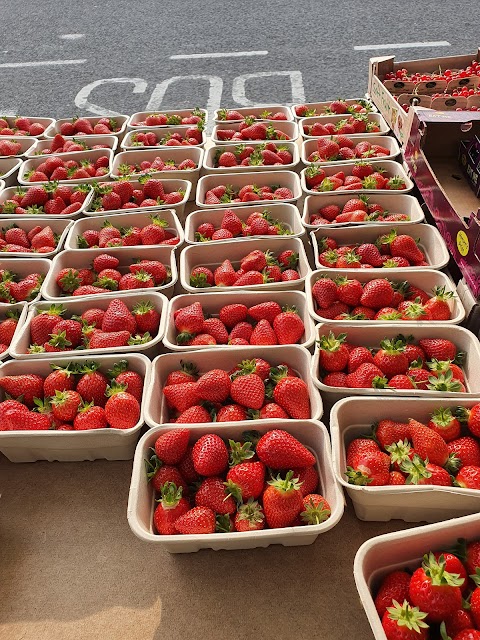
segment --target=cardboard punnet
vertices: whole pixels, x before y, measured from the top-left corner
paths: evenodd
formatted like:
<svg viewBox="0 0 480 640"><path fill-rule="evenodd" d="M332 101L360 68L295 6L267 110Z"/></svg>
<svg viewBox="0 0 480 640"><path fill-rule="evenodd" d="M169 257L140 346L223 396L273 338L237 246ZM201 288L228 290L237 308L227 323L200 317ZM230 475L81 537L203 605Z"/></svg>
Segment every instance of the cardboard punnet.
<svg viewBox="0 0 480 640"><path fill-rule="evenodd" d="M413 112L411 108L407 113L402 107L401 102L396 100L391 92L383 83L386 74L404 68L410 72L430 72L439 68L446 69L462 68L467 66L475 59L480 60L480 49L475 53L467 55L415 60L404 62L395 62L395 56L384 56L371 58L369 64L368 95L385 119L402 145L407 144L413 119ZM435 82L430 83L422 83L420 87L415 87L414 83L407 83L412 86L398 86L398 97L402 93L407 93L428 94L438 92L442 93L447 83ZM436 103L443 109L457 109L457 99L452 98ZM421 106L436 107L430 100Z"/></svg>
<svg viewBox="0 0 480 640"><path fill-rule="evenodd" d="M478 298L480 294L480 222L479 213L480 201L471 189L458 161L458 150L460 141L468 139L480 133L480 113L464 112L442 112L415 108L410 137L405 148L405 158L412 176L452 256L459 267L473 295Z"/></svg>
<svg viewBox="0 0 480 640"><path fill-rule="evenodd" d="M189 553L204 549L250 549L277 544L288 546L308 545L313 543L318 535L334 527L343 515L344 503L337 482L333 476L328 432L323 424L315 420L295 421L277 421L274 425L270 421L255 426L262 435L274 428L285 429L311 450L316 459L316 465L319 475L319 489L330 505L332 515L319 525L299 526L260 530L249 532L237 532L196 535L159 535L153 532L153 516L155 505L153 487L146 481L144 459L148 457L157 438L171 429L169 425L159 426L146 433L139 442L135 455L127 512L128 522L134 534L143 541L153 543L171 553ZM244 428L241 423L232 422L212 425L191 425L191 438L193 442L206 433L216 433L221 437L239 439Z"/></svg>
<svg viewBox="0 0 480 640"><path fill-rule="evenodd" d="M373 398L349 397L334 404L330 416L330 429L335 475L352 500L358 518L362 520L387 522L392 519L399 519L409 522L436 522L450 518L478 512L480 507L480 494L478 490L451 486L425 485L409 485L361 486L348 483L346 477L346 451L350 442L369 433L373 424L384 418L406 423L411 417L425 425L429 422L432 412L441 407L453 409L459 405L468 409L479 403L479 399L462 400L443 398Z"/></svg>

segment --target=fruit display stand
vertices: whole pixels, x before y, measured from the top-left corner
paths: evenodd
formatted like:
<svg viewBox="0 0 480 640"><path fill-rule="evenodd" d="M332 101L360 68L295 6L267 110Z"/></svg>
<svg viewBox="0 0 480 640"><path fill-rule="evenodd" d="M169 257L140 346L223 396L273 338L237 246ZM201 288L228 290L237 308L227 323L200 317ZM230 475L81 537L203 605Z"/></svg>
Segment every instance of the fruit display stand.
<svg viewBox="0 0 480 640"><path fill-rule="evenodd" d="M153 534L150 517L153 509L152 493L145 479L143 460L155 439L155 429L147 430L135 461L132 483L132 460L92 460L93 443L83 462L57 464L44 461L19 466L1 458L2 492L2 511L8 519L8 553L3 566L4 582L23 598L7 596L3 626L12 637L65 640L73 635L80 640L88 640L97 635L108 640L119 636L154 638L164 636L172 640L184 640L187 634L193 640L247 639L249 632L238 626L225 592L235 593L236 608L249 612L248 628L269 638L308 637L313 627L318 635L336 640L347 637L372 638L352 578L353 558L361 543L375 536L409 526L398 519L387 522L359 522L348 499L342 516L343 500L329 462L328 435L317 422L291 420L283 424L317 452L313 434L322 441L323 453L318 453L321 487L331 501L332 517L319 527L320 539L309 544L318 532L297 526L284 531L267 530L253 541L233 537L237 534L218 534L207 542L211 549L238 548L233 552L207 550L181 556L169 556L165 548L170 544L192 551L204 545L196 540L164 540ZM278 300L282 306L295 297L295 305L305 314L304 295L298 291L247 291L241 289L193 291L187 296L179 281L172 292L190 302L198 299L211 314L215 312L215 298ZM296 211L293 217L296 238L283 237L265 243L263 248L275 251L276 243L298 241L306 257L307 275L314 264L310 238L299 229ZM209 367L216 353L227 352L229 360L244 359L238 346L170 353L166 357L188 360L203 354ZM136 214L125 212L80 218L75 230L85 229L118 215L118 226L138 225L135 214L147 218L149 211ZM387 208L393 210L393 203L410 203L413 223L424 220L417 201L402 193L370 194L371 199L390 198ZM257 240L236 238L235 243L221 242L207 249L202 243L192 248L205 249L208 255L230 246L245 255ZM277 354L280 347L248 347L273 363L290 360ZM298 191L298 205L302 208L303 201L330 200L332 195L306 196ZM243 425L232 424L231 434L238 438L243 430L256 428L254 421ZM274 208L287 206L282 203L263 202L246 206L261 210L271 207L274 218ZM202 210L220 222L219 207L230 207L228 203ZM350 614L338 617L338 585L342 590L342 605ZM78 251L78 266L88 265L87 250ZM67 591L62 580L67 573L76 577ZM75 250L76 231L69 234L68 250ZM305 599L305 590L297 587L308 579L310 597ZM186 204L185 216L199 208L192 202ZM167 335L175 346L175 336L167 320ZM55 540L55 564L51 563L51 541ZM208 431L221 432L221 424L210 424ZM335 196L346 200L359 194L352 192ZM123 250L140 257L139 246ZM172 258L179 265L181 251L172 251ZM264 584L275 584L275 598ZM95 352L76 357L98 359ZM24 361L33 371L37 359ZM225 175L225 184L230 184L235 173ZM195 231L193 221L188 235L192 242ZM235 205L235 212L242 218L242 206ZM72 538L72 521L74 517L77 534ZM260 180L251 174L246 184ZM271 172L270 182L277 183L277 176ZM399 228L405 223L400 221L390 225ZM179 298L170 301L171 311ZM164 218L167 211L154 211ZM307 367L308 385L313 384ZM35 517L35 529L31 525L32 513ZM130 527L143 539L137 540ZM156 343L157 354L164 348ZM92 305L101 298L92 296ZM123 251L107 248L103 252ZM312 338L310 323L308 344ZM285 347L303 351L303 347ZM128 523L126 515L129 491Z"/></svg>

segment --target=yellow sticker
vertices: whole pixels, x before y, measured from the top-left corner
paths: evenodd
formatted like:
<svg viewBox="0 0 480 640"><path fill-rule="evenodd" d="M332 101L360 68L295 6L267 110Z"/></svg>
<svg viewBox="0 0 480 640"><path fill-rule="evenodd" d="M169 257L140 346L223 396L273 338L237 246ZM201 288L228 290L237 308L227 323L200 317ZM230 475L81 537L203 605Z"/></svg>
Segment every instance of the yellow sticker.
<svg viewBox="0 0 480 640"><path fill-rule="evenodd" d="M468 254L469 250L469 241L467 236L465 232L463 231L459 231L457 235L457 247L460 254L464 257Z"/></svg>

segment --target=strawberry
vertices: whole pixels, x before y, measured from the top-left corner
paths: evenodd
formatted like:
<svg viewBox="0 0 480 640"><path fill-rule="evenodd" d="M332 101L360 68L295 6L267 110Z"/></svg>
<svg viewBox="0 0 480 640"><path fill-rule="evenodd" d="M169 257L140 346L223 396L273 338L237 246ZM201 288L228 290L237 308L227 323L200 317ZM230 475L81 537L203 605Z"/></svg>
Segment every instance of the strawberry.
<svg viewBox="0 0 480 640"><path fill-rule="evenodd" d="M195 495L195 505L212 509L217 514L233 514L236 510L236 503L229 493L222 478L217 476L212 476L204 479L200 485Z"/></svg>
<svg viewBox="0 0 480 640"><path fill-rule="evenodd" d="M153 279L147 272L140 268L136 273L130 273L124 274L121 278L119 282L119 290L130 290L150 288L155 286L155 283ZM141 267L141 264L136 266Z"/></svg>
<svg viewBox="0 0 480 640"><path fill-rule="evenodd" d="M450 408L444 408L440 407L433 412L427 426L438 434L447 442L457 439L460 435L461 426L459 421L454 416Z"/></svg>
<svg viewBox="0 0 480 640"><path fill-rule="evenodd" d="M216 286L231 286L235 283L237 279L237 275L230 261L227 258L220 266L215 269L214 276L214 281Z"/></svg>
<svg viewBox="0 0 480 640"><path fill-rule="evenodd" d="M74 375L77 371L75 367L70 367L70 364L65 367L50 364L53 370L45 379L43 385L43 395L46 397L50 397L54 396L56 391L74 390L76 385Z"/></svg>
<svg viewBox="0 0 480 640"><path fill-rule="evenodd" d="M79 408L82 403L82 398L78 392L71 390L59 391L57 390L51 400L53 417L61 422L72 422L76 416Z"/></svg>
<svg viewBox="0 0 480 640"><path fill-rule="evenodd" d="M181 366L179 370L176 370L169 373L166 379L165 386L178 384L186 382L196 382L198 378L198 369L194 364L189 362L181 361Z"/></svg>
<svg viewBox="0 0 480 640"><path fill-rule="evenodd" d="M195 406L189 408L184 411L178 416L176 420L176 424L188 424L210 422L212 418L210 414L203 406L199 406L195 405Z"/></svg>
<svg viewBox="0 0 480 640"><path fill-rule="evenodd" d="M255 499L259 497L263 490L265 478L265 465L261 462L256 462L244 461L231 468L227 474L227 480L225 484L226 488L228 494L233 496L239 502L246 502L251 498Z"/></svg>
<svg viewBox="0 0 480 640"><path fill-rule="evenodd" d="M278 528L291 526L293 522L299 514L303 507L303 501L299 483L293 479L293 471L289 471L283 480L280 475L274 480L269 481L268 486L263 495L263 505L266 521L270 528Z"/></svg>
<svg viewBox="0 0 480 640"><path fill-rule="evenodd" d="M309 393L307 384L299 378L289 375L285 367L281 365L272 372L271 378L276 384L273 393L273 397L276 403L286 411L291 418L296 419L306 419L311 418Z"/></svg>
<svg viewBox="0 0 480 640"><path fill-rule="evenodd" d="M346 339L346 334L340 334L336 337L331 331L328 336L322 335L318 343L319 353L319 363L321 368L328 372L342 371L347 366L349 357L349 352L344 343Z"/></svg>
<svg viewBox="0 0 480 640"><path fill-rule="evenodd" d="M413 607L405 598L401 604L393 599L392 606L388 607L382 617L382 626L385 633L385 637L389 640L427 640L429 631L429 625L423 620L428 616L417 607Z"/></svg>
<svg viewBox="0 0 480 640"><path fill-rule="evenodd" d="M409 434L409 424L398 422L386 419L379 421L374 428L374 434L376 439L382 448L386 450L386 447L404 440L408 438Z"/></svg>
<svg viewBox="0 0 480 640"><path fill-rule="evenodd" d="M263 319L267 320L271 324L273 323L277 315L279 315L282 311L280 306L277 302L269 301L252 306L248 310L248 315L254 320L258 322Z"/></svg>
<svg viewBox="0 0 480 640"><path fill-rule="evenodd" d="M194 507L178 518L175 522L175 528L178 533L189 534L205 534L214 533L216 525L215 514L211 509L204 507Z"/></svg>
<svg viewBox="0 0 480 640"><path fill-rule="evenodd" d="M122 300L117 298L110 302L104 314L101 329L105 332L109 332L126 331L131 334L135 333L137 329L137 324L134 316Z"/></svg>
<svg viewBox="0 0 480 640"><path fill-rule="evenodd" d="M177 465L185 455L187 451L190 435L190 430L186 428L169 431L160 435L155 442L154 446L157 457L164 463L170 465Z"/></svg>
<svg viewBox="0 0 480 640"><path fill-rule="evenodd" d="M182 497L182 487L177 487L173 482L166 482L161 490L161 497L159 503L154 512L154 523L157 533L165 535L171 535L177 532L176 526L176 521L182 516L188 512L190 507L189 503L186 499Z"/></svg>
<svg viewBox="0 0 480 640"><path fill-rule="evenodd" d="M447 360L454 360L457 354L457 350L454 344L449 340L438 338L431 338L429 339L423 339L419 341L419 345L424 351L428 359Z"/></svg>
<svg viewBox="0 0 480 640"><path fill-rule="evenodd" d="M451 310L448 301L452 299L454 296L453 292L447 291L446 292L445 287L435 287L433 293L435 294L425 304L425 309L430 312L432 320L437 321L443 321L451 319Z"/></svg>
<svg viewBox="0 0 480 640"><path fill-rule="evenodd" d="M6 316L4 320L0 322L0 343L9 346L12 340L18 324L19 313L15 311L7 311L5 315Z"/></svg>
<svg viewBox="0 0 480 640"><path fill-rule="evenodd" d="M455 484L463 488L474 489L480 489L480 466L466 465L462 466L455 479Z"/></svg>
<svg viewBox="0 0 480 640"><path fill-rule="evenodd" d="M302 522L308 525L319 525L330 517L331 513L330 506L324 497L318 494L309 494L303 497L303 510L300 514Z"/></svg>
<svg viewBox="0 0 480 640"><path fill-rule="evenodd" d="M312 294L316 302L320 309L326 309L332 305L338 298L338 289L335 281L327 277L320 277L320 279L315 282L312 288Z"/></svg>
<svg viewBox="0 0 480 640"><path fill-rule="evenodd" d="M263 381L261 377L255 373L249 373L245 375L240 375L232 380L230 391L230 395L233 401L242 406L248 408L259 410L263 405L265 397L265 389Z"/></svg>
<svg viewBox="0 0 480 640"><path fill-rule="evenodd" d="M411 441L416 452L423 460L427 459L433 464L444 466L448 458L449 452L446 444L444 440L437 432L410 418L408 422Z"/></svg>
<svg viewBox="0 0 480 640"><path fill-rule="evenodd" d="M215 476L224 472L228 464L228 453L226 445L218 435L212 434L205 434L199 438L193 447L192 454L193 464L196 472L204 476Z"/></svg>
<svg viewBox="0 0 480 640"><path fill-rule="evenodd" d="M258 458L268 467L278 469L307 468L315 464L315 458L307 448L288 432L278 429L266 432L260 439L257 444L256 451Z"/></svg>
<svg viewBox="0 0 480 640"><path fill-rule="evenodd" d="M93 402L96 406L104 407L107 400L106 393L108 385L108 378L100 371L98 362L88 361L81 366L77 372L81 375L76 386L76 390L81 396L85 403L89 403Z"/></svg>
<svg viewBox="0 0 480 640"><path fill-rule="evenodd" d="M96 406L92 403L81 403L78 408L78 412L74 419L73 424L74 430L78 431L96 429L107 428L108 424L103 407Z"/></svg>
<svg viewBox="0 0 480 640"><path fill-rule="evenodd" d="M153 260L143 260L139 263L129 265L130 272L134 274L143 273L149 274L154 281L156 286L164 284L168 277L167 269L161 262Z"/></svg>
<svg viewBox="0 0 480 640"><path fill-rule="evenodd" d="M352 467L355 466L356 459L358 455L367 452L378 452L379 448L376 442L368 438L356 438L350 442L347 448L346 457L346 462L348 467Z"/></svg>
<svg viewBox="0 0 480 640"><path fill-rule="evenodd" d="M155 308L152 302L148 301L141 301L133 307L132 311L136 324L136 329L141 333L149 333L153 336L157 333L160 322L160 313Z"/></svg>
<svg viewBox="0 0 480 640"><path fill-rule="evenodd" d="M204 321L202 329L202 333L208 334L214 337L216 344L228 344L228 332L225 326L222 321L218 318L209 318Z"/></svg>
<svg viewBox="0 0 480 640"><path fill-rule="evenodd" d="M449 454L448 467L459 469L465 466L480 466L480 444L473 438L467 436L465 437L461 437L447 443Z"/></svg>
<svg viewBox="0 0 480 640"><path fill-rule="evenodd" d="M222 307L219 312L219 318L223 323L229 330L236 326L240 322L242 322L246 320L248 310L246 306L240 303L233 303Z"/></svg>
<svg viewBox="0 0 480 640"><path fill-rule="evenodd" d="M230 404L221 407L216 415L216 422L233 422L245 420L247 419L247 413L244 408L238 405L234 404Z"/></svg>
<svg viewBox="0 0 480 640"><path fill-rule="evenodd" d="M464 578L459 578L458 574L450 573L445 570L445 561L442 555L438 560L431 554L425 556L421 567L414 572L411 579L409 589L409 597L412 604L419 607L427 614L429 622L440 622L456 611L461 608L462 598L460 586L464 583Z"/></svg>
<svg viewBox="0 0 480 640"><path fill-rule="evenodd" d="M409 364L406 355L404 354L405 344L402 340L388 340L386 339L381 341L380 346L380 350L374 355L374 363L384 374L389 379L398 374L403 374L407 371Z"/></svg>
<svg viewBox="0 0 480 640"><path fill-rule="evenodd" d="M380 617L384 615L388 607L393 606L393 601L402 602L408 598L409 594L409 586L411 575L405 571L399 570L387 574L381 583L374 600L375 606Z"/></svg>
<svg viewBox="0 0 480 640"><path fill-rule="evenodd" d="M177 344L183 344L187 342L196 334L202 332L204 320L204 316L202 307L200 303L196 302L189 306L179 310L174 319L175 326L178 332L177 339Z"/></svg>
<svg viewBox="0 0 480 640"><path fill-rule="evenodd" d="M48 415L36 413L15 407L6 410L3 416L2 430L10 431L25 430L47 430L51 429L51 420Z"/></svg>
<svg viewBox="0 0 480 640"><path fill-rule="evenodd" d="M112 369L108 371L108 375L116 381L120 385L126 386L126 391L135 397L139 403L141 403L143 392L143 377L138 373L128 368L128 360L122 360L116 363L115 363Z"/></svg>
<svg viewBox="0 0 480 640"><path fill-rule="evenodd" d="M290 307L286 306L280 314L276 316L273 322L273 329L279 344L294 344L299 342L303 336L305 331L305 326L295 307Z"/></svg>
<svg viewBox="0 0 480 640"><path fill-rule="evenodd" d="M363 306L374 309L378 309L390 306L393 300L394 292L392 285L387 279L380 278L371 280L365 284L360 300L360 304Z"/></svg>
<svg viewBox="0 0 480 640"><path fill-rule="evenodd" d="M212 369L200 377L197 382L197 393L201 399L210 402L224 402L230 394L231 382L230 378L227 372L221 369Z"/></svg>
<svg viewBox="0 0 480 640"><path fill-rule="evenodd" d="M374 364L373 356L370 350L365 347L355 347L349 352L348 359L348 373L353 373L361 364L368 363Z"/></svg>
<svg viewBox="0 0 480 640"><path fill-rule="evenodd" d="M277 338L275 333L270 323L266 320L260 320L255 327L250 337L250 344L255 345L277 345Z"/></svg>
<svg viewBox="0 0 480 640"><path fill-rule="evenodd" d="M88 344L90 349L101 349L128 346L131 335L127 330L105 332L97 330L92 335Z"/></svg>
<svg viewBox="0 0 480 640"><path fill-rule="evenodd" d="M262 508L258 502L251 499L244 504L241 504L238 508L234 523L236 531L252 531L264 529L265 517Z"/></svg>
<svg viewBox="0 0 480 640"><path fill-rule="evenodd" d="M140 416L140 405L137 399L131 394L125 391L127 386L113 382L107 389L106 393L108 399L105 405L105 413L108 423L112 428L125 429L130 429L136 425Z"/></svg>
<svg viewBox="0 0 480 640"><path fill-rule="evenodd" d="M386 454L379 451L370 451L366 450L358 453L352 462L352 467L348 466L346 472L347 479L350 484L364 486L382 486L389 483L390 457Z"/></svg>
<svg viewBox="0 0 480 640"><path fill-rule="evenodd" d="M22 375L0 377L0 388L15 400L23 396L23 402L27 407L32 408L34 405L34 398L43 398L43 386L44 380L41 376L34 374L20 374Z"/></svg>

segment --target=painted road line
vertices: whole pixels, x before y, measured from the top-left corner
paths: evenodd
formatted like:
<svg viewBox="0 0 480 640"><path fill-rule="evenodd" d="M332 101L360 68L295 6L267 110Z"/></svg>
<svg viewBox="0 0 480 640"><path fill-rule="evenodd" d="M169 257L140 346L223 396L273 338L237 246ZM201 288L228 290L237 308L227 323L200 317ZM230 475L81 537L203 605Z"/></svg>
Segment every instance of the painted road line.
<svg viewBox="0 0 480 640"><path fill-rule="evenodd" d="M27 67L48 66L57 65L55 66L70 65L82 64L88 61L85 59L80 59L76 60L60 60L38 61L25 62L5 63L0 64L0 68L14 68Z"/></svg>
<svg viewBox="0 0 480 640"><path fill-rule="evenodd" d="M419 42L399 43L389 44L367 45L353 46L354 50L359 51L366 51L386 49L402 49L407 48L430 47L446 47L451 45L448 41L432 41L430 42Z"/></svg>
<svg viewBox="0 0 480 640"><path fill-rule="evenodd" d="M225 52L209 53L187 54L172 55L169 59L173 60L188 59L213 58L234 57L238 57L261 56L268 55L268 51L243 51L239 52Z"/></svg>
<svg viewBox="0 0 480 640"><path fill-rule="evenodd" d="M80 39L85 37L85 34L77 33L73 33L69 34L64 34L57 36L61 39L66 40L75 40Z"/></svg>

